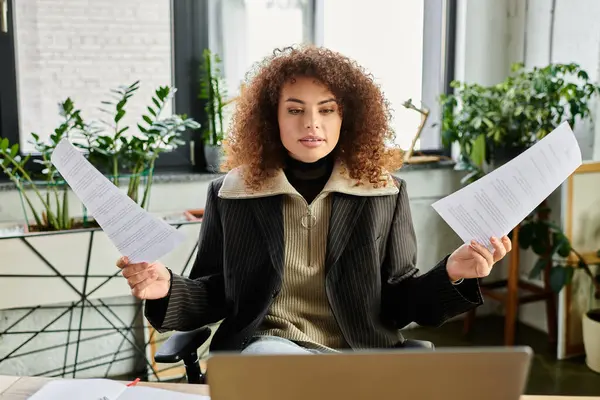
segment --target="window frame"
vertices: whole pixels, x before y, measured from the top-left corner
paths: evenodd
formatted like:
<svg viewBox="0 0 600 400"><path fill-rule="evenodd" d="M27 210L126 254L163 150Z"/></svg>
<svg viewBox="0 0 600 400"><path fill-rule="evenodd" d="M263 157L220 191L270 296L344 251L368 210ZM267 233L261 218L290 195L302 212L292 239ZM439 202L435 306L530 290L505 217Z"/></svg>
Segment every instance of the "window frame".
<svg viewBox="0 0 600 400"><path fill-rule="evenodd" d="M424 20L423 71L423 101L430 109L430 119L422 134L425 143L434 143L419 152L423 154L438 154L450 156L450 148L442 148L439 125L433 126L439 119L441 112L438 100L439 93L451 93L450 83L454 78L456 14L456 3L451 0L425 0ZM174 112L192 117L203 125L207 122L203 101L198 99L199 66L202 59L202 50L210 47L209 36L209 9L211 0L171 0L172 30L172 39L173 47L172 58L173 72L172 81L177 90L174 97ZM14 0L0 0L7 8L7 32L0 31L0 59L6 60L0 64L0 138L6 137L13 143L20 143L18 96L15 39L15 23L13 13ZM186 143L172 152L163 154L158 158L155 168L157 173L206 172L201 130L191 131L186 133ZM310 0L313 18L312 25L312 40L317 45L323 45L323 0ZM36 156L32 155L28 168L34 171L40 168L39 164L33 162ZM4 174L0 174L0 180L8 179Z"/></svg>
<svg viewBox="0 0 600 400"><path fill-rule="evenodd" d="M425 0L424 23L423 89L422 96L423 101L430 109L430 118L427 125L423 130L421 136L425 138L427 143L433 143L433 145L417 152L426 155L434 155L451 156L451 147L442 145L441 138L441 124L442 108L439 102L439 94L453 94L451 83L455 77L457 5L455 0ZM433 29L428 29L428 25L434 27ZM439 26L439 30L434 29ZM429 78L429 83L425 77Z"/></svg>
<svg viewBox="0 0 600 400"><path fill-rule="evenodd" d="M13 18L12 12L13 8L12 6L13 0L0 0L0 6L7 8L6 19L0 16L3 20L0 25L0 59L4 60L0 65L0 138L8 138L11 143L19 142L18 121L18 113L17 90L15 48Z"/></svg>
<svg viewBox="0 0 600 400"><path fill-rule="evenodd" d="M446 74L448 70L448 43L448 36L450 11L448 7L452 7L451 1L445 0L424 0L423 52L422 89L422 103L430 112L428 121L421 133L420 139L422 149L418 152L438 152L443 151L439 124L441 116L441 107L439 103L439 93L446 93L448 87Z"/></svg>
<svg viewBox="0 0 600 400"><path fill-rule="evenodd" d="M172 13L173 45L173 81L177 91L174 97L174 112L193 118L203 126L208 122L204 108L204 101L199 99L199 70L203 55L203 49L209 47L208 15L209 9L209 0L171 0ZM187 133L188 139L185 144L173 152L161 155L157 161L158 172L202 172L206 170L206 165L203 148L202 131L198 130Z"/></svg>

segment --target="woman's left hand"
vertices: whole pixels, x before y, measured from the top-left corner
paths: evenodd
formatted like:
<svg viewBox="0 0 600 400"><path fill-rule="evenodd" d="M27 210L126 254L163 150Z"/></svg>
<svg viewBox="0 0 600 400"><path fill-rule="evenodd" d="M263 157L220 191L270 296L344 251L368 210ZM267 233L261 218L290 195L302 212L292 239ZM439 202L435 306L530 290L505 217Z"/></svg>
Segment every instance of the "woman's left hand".
<svg viewBox="0 0 600 400"><path fill-rule="evenodd" d="M510 240L506 235L500 240L494 237L491 238L491 243L494 248L493 254L486 247L474 241L469 244L464 244L453 252L448 259L446 266L449 277L453 281L457 281L461 279L480 278L488 276L492 269L494 264L502 259L513 248Z"/></svg>

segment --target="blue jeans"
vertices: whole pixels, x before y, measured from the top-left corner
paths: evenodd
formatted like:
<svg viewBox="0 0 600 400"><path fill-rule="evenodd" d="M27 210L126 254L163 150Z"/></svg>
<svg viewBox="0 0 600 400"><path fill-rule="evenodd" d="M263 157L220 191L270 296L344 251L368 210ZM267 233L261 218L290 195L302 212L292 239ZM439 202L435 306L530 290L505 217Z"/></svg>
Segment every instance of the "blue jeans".
<svg viewBox="0 0 600 400"><path fill-rule="evenodd" d="M317 354L322 352L315 349L309 349L287 339L274 336L260 336L255 338L242 350L242 354Z"/></svg>

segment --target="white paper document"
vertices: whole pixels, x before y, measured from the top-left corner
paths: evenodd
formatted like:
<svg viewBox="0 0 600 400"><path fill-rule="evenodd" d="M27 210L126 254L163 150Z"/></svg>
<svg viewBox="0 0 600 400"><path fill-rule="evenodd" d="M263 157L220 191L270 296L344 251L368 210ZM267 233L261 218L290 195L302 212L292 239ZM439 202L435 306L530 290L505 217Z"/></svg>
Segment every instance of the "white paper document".
<svg viewBox="0 0 600 400"><path fill-rule="evenodd" d="M149 400L210 400L209 396L182 393L168 390L142 386L131 386L129 387L122 383L106 379L67 379L63 380L54 380L46 384L32 396L28 400L51 400L66 399L89 400L136 400L140 399Z"/></svg>
<svg viewBox="0 0 600 400"><path fill-rule="evenodd" d="M144 262L153 262L169 252L182 243L185 238L183 234L164 221L153 216L137 204L99 172L67 139L63 139L57 146L52 155L51 160L76 195L82 202L121 254L128 257L131 263Z"/></svg>
<svg viewBox="0 0 600 400"><path fill-rule="evenodd" d="M568 124L564 122L533 146L509 162L460 190L436 202L432 206L465 243L475 240L491 249L490 237L494 236L499 238L506 235L567 179L582 163L582 156L574 134Z"/></svg>

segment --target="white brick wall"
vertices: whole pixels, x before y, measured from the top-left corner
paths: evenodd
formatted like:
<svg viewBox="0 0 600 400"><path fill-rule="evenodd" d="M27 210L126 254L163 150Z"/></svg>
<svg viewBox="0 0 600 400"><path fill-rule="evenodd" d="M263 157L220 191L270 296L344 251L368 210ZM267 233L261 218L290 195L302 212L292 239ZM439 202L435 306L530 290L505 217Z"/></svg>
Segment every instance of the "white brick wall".
<svg viewBox="0 0 600 400"><path fill-rule="evenodd" d="M98 109L102 100L108 99L109 89L121 85L128 85L137 80L141 80L139 92L132 98L121 126L130 125L133 132L136 123L141 120L141 114L151 102L150 97L157 86L172 84L171 12L169 0L107 0L97 1L67 0L21 0L15 2L16 46L21 142L27 149L32 147L26 143L32 131L46 136L57 127L60 119L57 110L57 102L71 97L86 119L105 117Z"/></svg>

